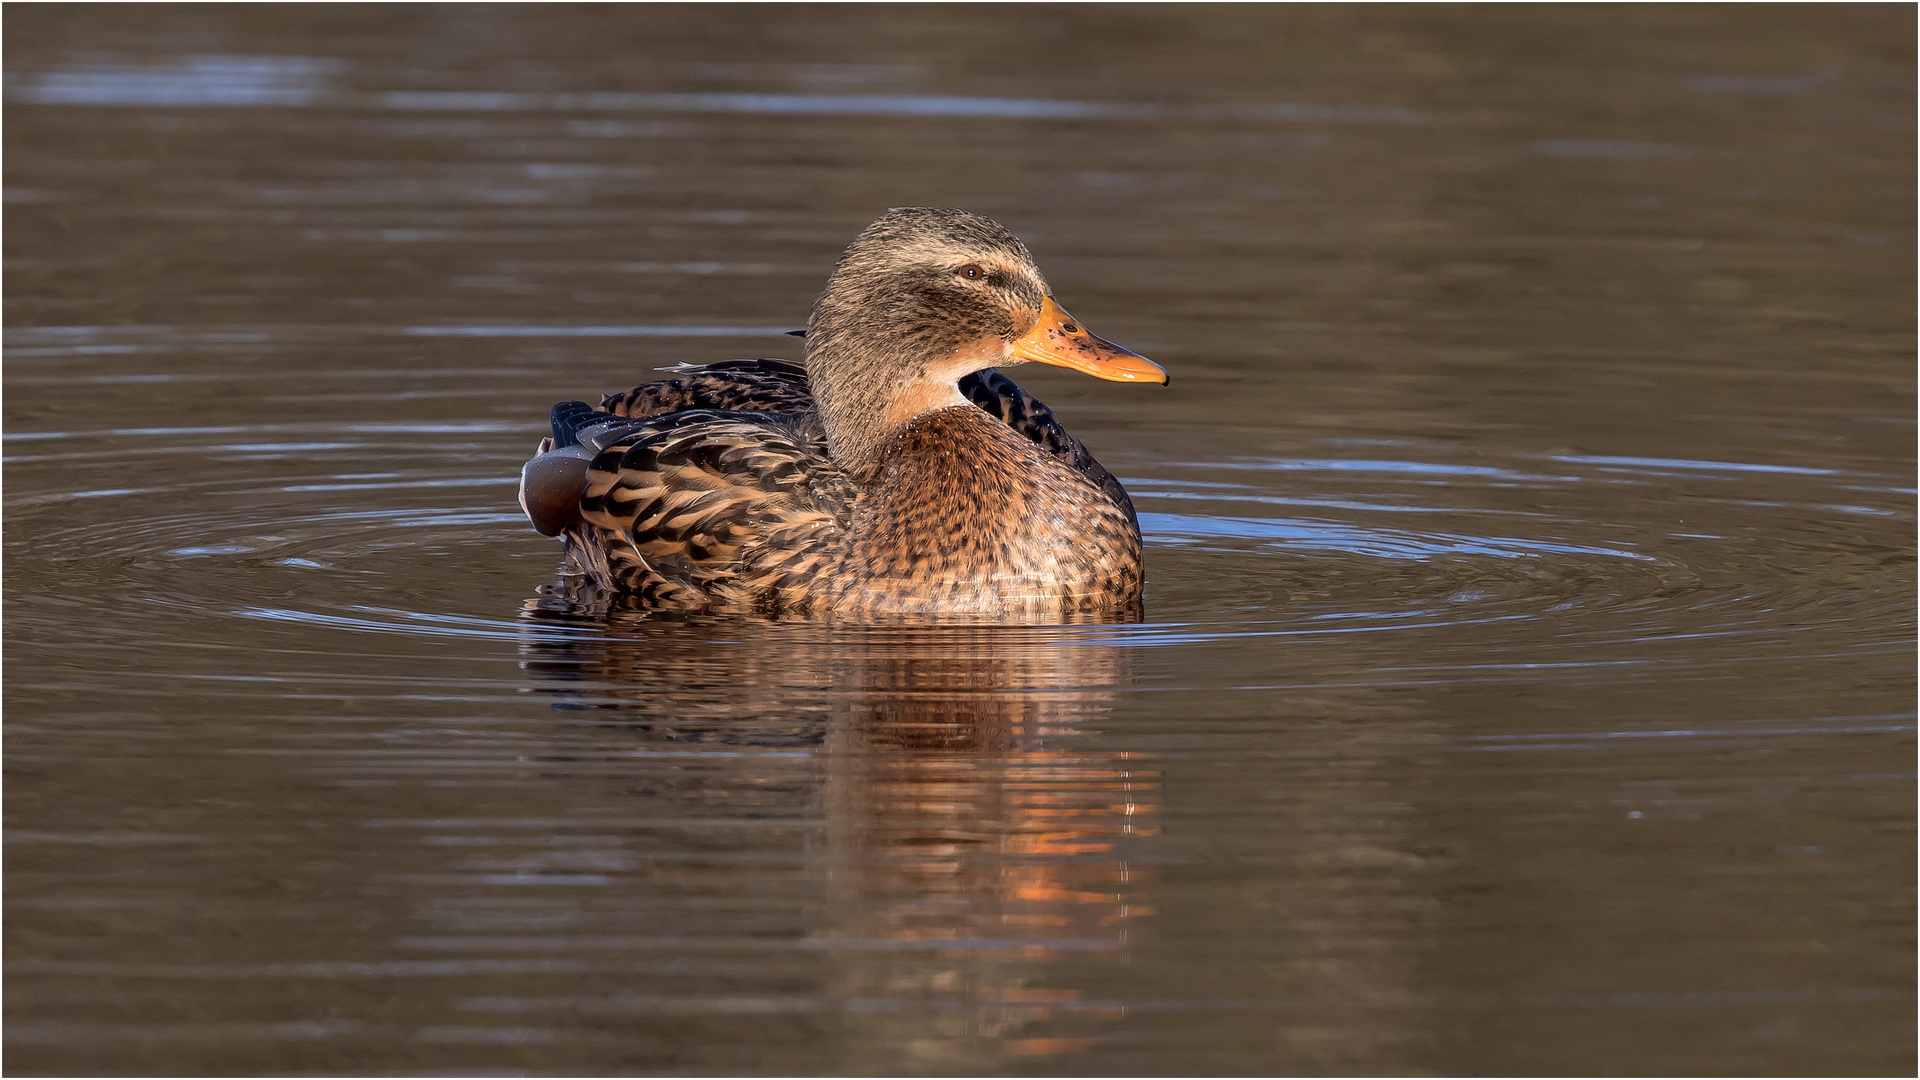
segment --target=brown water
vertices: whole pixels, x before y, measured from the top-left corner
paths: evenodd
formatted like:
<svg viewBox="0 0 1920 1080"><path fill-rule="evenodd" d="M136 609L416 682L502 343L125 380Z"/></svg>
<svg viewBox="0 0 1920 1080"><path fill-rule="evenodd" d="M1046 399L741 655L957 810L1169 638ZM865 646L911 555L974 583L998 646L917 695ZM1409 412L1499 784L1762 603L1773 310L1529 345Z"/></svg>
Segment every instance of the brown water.
<svg viewBox="0 0 1920 1080"><path fill-rule="evenodd" d="M1908 7L423 7L13 5L7 12L6 659L8 1070L13 1073L1910 1073L1914 1071L1914 10ZM1135 493L1149 549L1144 624L917 630L588 620L537 602L559 554L514 508L514 479L553 401L623 388L674 362L785 354L839 247L885 206L962 205L1022 234L1070 311L1173 371L1166 392L1023 368L1019 374Z"/></svg>

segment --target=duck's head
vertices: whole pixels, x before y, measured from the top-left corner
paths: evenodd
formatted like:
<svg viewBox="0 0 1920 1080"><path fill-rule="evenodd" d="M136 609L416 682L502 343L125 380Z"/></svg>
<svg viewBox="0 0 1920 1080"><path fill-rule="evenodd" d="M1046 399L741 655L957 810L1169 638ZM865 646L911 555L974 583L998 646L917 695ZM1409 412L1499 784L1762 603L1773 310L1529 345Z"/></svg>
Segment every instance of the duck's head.
<svg viewBox="0 0 1920 1080"><path fill-rule="evenodd" d="M1166 371L1147 359L1089 333L1053 300L1043 277L1022 242L997 223L964 210L897 207L863 230L841 257L811 315L805 343L809 378L826 427L831 451L843 468L858 471L888 434L928 411L966 403L955 384L973 371L1036 362L1072 368L1107 380L1167 384Z"/></svg>

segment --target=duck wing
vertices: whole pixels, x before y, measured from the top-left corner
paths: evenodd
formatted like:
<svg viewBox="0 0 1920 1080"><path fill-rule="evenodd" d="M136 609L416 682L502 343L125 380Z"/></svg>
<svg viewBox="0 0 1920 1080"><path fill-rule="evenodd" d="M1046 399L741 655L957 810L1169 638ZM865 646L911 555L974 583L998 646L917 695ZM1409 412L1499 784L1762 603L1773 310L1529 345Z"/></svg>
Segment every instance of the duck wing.
<svg viewBox="0 0 1920 1080"><path fill-rule="evenodd" d="M628 424L612 420L584 429L582 444L594 451L579 501L579 523L566 527L570 562L606 588L636 594L649 605L695 612L717 606L777 607L782 583L808 579L826 556L825 545L845 527L857 490L827 455L823 433L813 415L691 409Z"/></svg>

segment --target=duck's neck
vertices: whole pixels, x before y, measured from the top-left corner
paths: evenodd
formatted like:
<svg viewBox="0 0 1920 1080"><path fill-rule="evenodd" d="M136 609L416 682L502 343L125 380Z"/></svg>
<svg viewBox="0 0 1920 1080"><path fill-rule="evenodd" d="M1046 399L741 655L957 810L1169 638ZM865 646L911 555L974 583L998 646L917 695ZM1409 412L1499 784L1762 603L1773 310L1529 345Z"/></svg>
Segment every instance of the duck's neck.
<svg viewBox="0 0 1920 1080"><path fill-rule="evenodd" d="M951 406L969 404L956 385L971 367L948 347L916 356L910 345L904 349L850 341L838 334L809 332L807 364L812 392L827 435L830 456L858 483L875 474L888 439L918 417Z"/></svg>

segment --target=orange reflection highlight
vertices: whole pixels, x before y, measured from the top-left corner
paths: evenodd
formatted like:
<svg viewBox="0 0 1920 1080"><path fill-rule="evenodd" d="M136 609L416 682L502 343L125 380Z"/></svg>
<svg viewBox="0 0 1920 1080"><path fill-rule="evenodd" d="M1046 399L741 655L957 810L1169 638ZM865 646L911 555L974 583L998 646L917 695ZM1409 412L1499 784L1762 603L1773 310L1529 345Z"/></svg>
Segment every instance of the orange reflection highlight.
<svg viewBox="0 0 1920 1080"><path fill-rule="evenodd" d="M1064 1054L1081 1053L1091 1049L1103 1040L1095 1038L1029 1038L1009 1041L1006 1046L1007 1053L1014 1056L1046 1056Z"/></svg>

